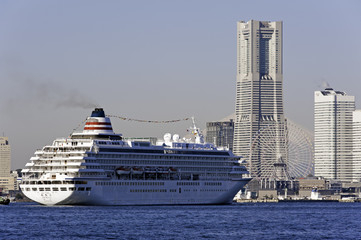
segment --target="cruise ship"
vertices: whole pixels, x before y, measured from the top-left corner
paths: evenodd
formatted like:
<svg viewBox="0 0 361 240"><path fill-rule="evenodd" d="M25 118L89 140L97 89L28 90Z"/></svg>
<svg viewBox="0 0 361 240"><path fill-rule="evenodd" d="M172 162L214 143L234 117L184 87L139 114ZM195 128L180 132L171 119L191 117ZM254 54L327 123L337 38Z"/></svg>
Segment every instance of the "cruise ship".
<svg viewBox="0 0 361 240"><path fill-rule="evenodd" d="M55 139L51 145L44 146L40 151L38 149L22 171L22 181L20 188L27 197L36 202L46 205L162 205L185 204L226 204L231 202L233 198L251 179L247 170L240 162L240 158L227 149L220 149L209 143L204 143L202 134L194 124L192 128L194 139L180 139L179 135L164 134L164 140L153 143L149 141L131 140L124 139L122 135L114 133L110 119L104 112L103 108L96 108L87 119L82 132L73 132L68 138Z"/></svg>

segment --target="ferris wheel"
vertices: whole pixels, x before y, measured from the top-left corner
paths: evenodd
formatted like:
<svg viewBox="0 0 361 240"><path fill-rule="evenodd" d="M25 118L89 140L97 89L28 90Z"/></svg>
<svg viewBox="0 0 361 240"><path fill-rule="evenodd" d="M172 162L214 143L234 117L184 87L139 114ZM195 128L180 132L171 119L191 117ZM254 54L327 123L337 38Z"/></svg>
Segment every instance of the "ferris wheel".
<svg viewBox="0 0 361 240"><path fill-rule="evenodd" d="M254 136L253 135L251 146L251 150L248 163L249 167L252 177L257 178L264 179L277 178L276 173L276 167L281 167L285 168L285 162L287 158L287 154L286 150L287 148L286 127L287 127L285 123L272 122L272 123L262 126Z"/></svg>
<svg viewBox="0 0 361 240"><path fill-rule="evenodd" d="M313 134L307 130L297 124L293 122L288 119L287 121L288 135L288 168L289 174L293 177L297 178L301 177L305 177L311 174L312 176L314 173L314 153L313 148L314 144L313 139Z"/></svg>
<svg viewBox="0 0 361 240"><path fill-rule="evenodd" d="M264 126L253 136L251 144L251 149L248 163L251 174L257 178L271 178L275 179L280 178L287 178L292 177L294 178L305 177L310 174L313 174L313 141L312 134L298 125L288 119L285 123L274 123Z"/></svg>

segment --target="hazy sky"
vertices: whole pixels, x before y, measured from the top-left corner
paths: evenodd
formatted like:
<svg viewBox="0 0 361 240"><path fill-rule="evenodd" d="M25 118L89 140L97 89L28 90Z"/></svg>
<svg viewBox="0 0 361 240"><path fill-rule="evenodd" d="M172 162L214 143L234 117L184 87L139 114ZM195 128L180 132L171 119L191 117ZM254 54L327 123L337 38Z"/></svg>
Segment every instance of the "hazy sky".
<svg viewBox="0 0 361 240"><path fill-rule="evenodd" d="M309 129L313 129L313 92L323 88L322 83L327 82L335 89L345 91L361 102L360 70L361 66L361 1L257 1L253 0L215 1L206 0L184 1L156 0L110 1L74 1L0 0L0 79L1 83L0 106L0 131L9 138L12 148L12 168L23 168L36 149L50 143L57 137L67 137L90 113L93 106L102 106L108 114L140 119L167 120L194 116L201 128L205 128L205 122L219 120L234 112L236 73L236 22L252 20L284 21L284 100L286 116ZM168 125L141 124L112 119L114 129L126 136L161 136L166 132L184 134L190 122Z"/></svg>

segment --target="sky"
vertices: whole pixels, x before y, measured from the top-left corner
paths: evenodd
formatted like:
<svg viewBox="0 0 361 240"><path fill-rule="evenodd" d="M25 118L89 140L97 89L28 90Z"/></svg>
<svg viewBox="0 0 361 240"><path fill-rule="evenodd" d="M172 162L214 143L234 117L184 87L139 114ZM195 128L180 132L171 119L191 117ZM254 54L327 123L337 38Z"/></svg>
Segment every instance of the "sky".
<svg viewBox="0 0 361 240"><path fill-rule="evenodd" d="M354 0L342 1L314 1L310 0L296 1L279 1L233 0L223 1L201 0L133 0L125 1L61 0L57 1L47 0L0 0L0 133L8 137L12 150L12 169L23 168L35 151L52 142L56 137L67 137L75 130L81 130L81 124L95 106L103 107L107 114L146 120L173 120L194 116L199 127L204 129L206 122L219 120L233 113L235 108L236 80L236 21L262 20L269 21L283 21L284 105L286 117L309 130L313 130L313 92L329 86L356 97L357 107L361 108L360 74L361 62L361 13L361 1ZM114 118L112 122L116 132L121 132L125 136L139 137L144 136L162 136L167 132L185 135L191 121L172 124L149 124L125 121Z"/></svg>

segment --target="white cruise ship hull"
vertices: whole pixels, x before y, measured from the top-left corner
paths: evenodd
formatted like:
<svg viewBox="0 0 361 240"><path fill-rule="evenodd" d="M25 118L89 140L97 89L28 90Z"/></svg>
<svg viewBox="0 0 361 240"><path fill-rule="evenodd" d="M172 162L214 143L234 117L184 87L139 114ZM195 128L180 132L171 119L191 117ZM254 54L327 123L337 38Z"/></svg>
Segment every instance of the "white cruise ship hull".
<svg viewBox="0 0 361 240"><path fill-rule="evenodd" d="M91 189L88 191L78 191L79 187L75 187L76 191L28 191L24 192L27 197L41 204L48 205L162 205L205 204L226 204L231 203L233 198L236 194L244 185L248 183L249 179L243 179L235 181L220 181L216 182L200 181L127 181L89 182L86 186L82 186L81 189ZM65 185L57 185L58 190ZM67 190L70 185L66 185Z"/></svg>
<svg viewBox="0 0 361 240"><path fill-rule="evenodd" d="M68 138L56 138L53 143L35 151L35 156L31 158L22 171L22 182L19 186L25 195L32 200L45 205L162 205L185 204L223 204L230 203L235 195L250 180L248 172L244 166L240 164L240 158L227 149L219 149L211 144L203 142L203 137L195 125L190 129L195 137L195 143L188 139L181 140L176 133L172 138L170 133L165 134L164 140L153 143L150 139L146 141L136 140L125 140L121 134L114 134L110 119L105 114L102 108L96 108L86 120L83 131L71 134Z"/></svg>

